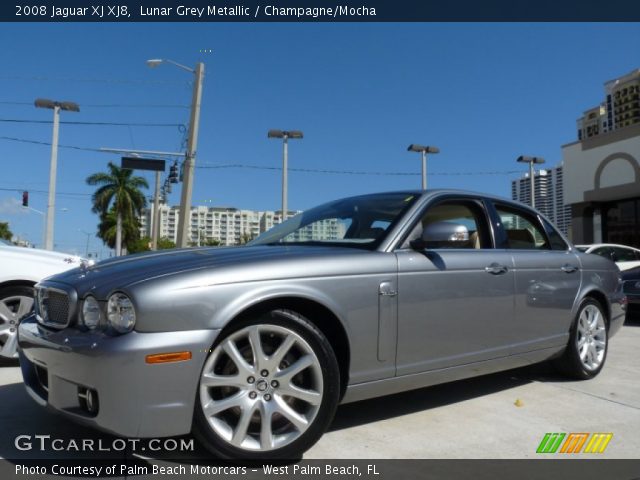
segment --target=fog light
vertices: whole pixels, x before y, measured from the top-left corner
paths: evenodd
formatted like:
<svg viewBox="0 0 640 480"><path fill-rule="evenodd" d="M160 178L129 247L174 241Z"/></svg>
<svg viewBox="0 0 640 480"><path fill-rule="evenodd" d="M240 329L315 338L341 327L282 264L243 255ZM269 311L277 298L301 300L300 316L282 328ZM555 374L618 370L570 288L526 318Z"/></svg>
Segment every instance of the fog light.
<svg viewBox="0 0 640 480"><path fill-rule="evenodd" d="M78 394L80 407L88 413L94 416L98 413L99 407L98 395L96 391L92 389L84 387L78 387Z"/></svg>

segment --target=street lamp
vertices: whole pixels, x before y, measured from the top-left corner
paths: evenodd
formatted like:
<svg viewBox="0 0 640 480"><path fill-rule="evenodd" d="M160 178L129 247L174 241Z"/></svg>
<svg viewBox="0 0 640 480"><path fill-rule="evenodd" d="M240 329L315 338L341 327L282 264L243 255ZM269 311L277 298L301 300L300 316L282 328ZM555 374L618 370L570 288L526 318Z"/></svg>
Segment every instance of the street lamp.
<svg viewBox="0 0 640 480"><path fill-rule="evenodd" d="M531 207L535 209L535 187L534 168L534 164L541 164L546 163L544 159L540 157L524 156L520 156L517 158L517 162L522 163L528 163L529 165L530 189Z"/></svg>
<svg viewBox="0 0 640 480"><path fill-rule="evenodd" d="M54 110L53 127L53 135L51 152L50 169L48 199L46 219L45 240L44 248L47 250L53 250L54 223L55 196L57 165L58 138L59 130L59 115L61 110L75 112L81 111L77 103L66 101L60 102L47 99L38 98L34 103L36 108L44 108Z"/></svg>
<svg viewBox="0 0 640 480"><path fill-rule="evenodd" d="M88 258L89 254L89 249L90 237L94 234L90 232L88 232L82 229L78 229L78 231L87 236L86 246L85 253L85 258Z"/></svg>
<svg viewBox="0 0 640 480"><path fill-rule="evenodd" d="M422 165L422 190L426 190L427 186L427 175L426 171L427 167L427 153L436 154L440 152L439 148L434 146L424 146L416 144L410 144L407 149L408 151L417 152L421 153Z"/></svg>
<svg viewBox="0 0 640 480"><path fill-rule="evenodd" d="M168 59L151 59L146 62L149 67L154 68L163 63L167 63L192 73L195 77L192 99L190 119L189 133L185 158L183 181L179 214L177 242L179 247L183 248L188 246L190 215L196 151L199 126L200 108L205 67L203 62L199 62L194 69Z"/></svg>
<svg viewBox="0 0 640 480"><path fill-rule="evenodd" d="M286 131L273 129L268 131L268 138L283 138L283 158L282 181L282 208L281 223L285 221L288 215L288 207L287 203L288 189L288 139L303 139L303 132L296 130Z"/></svg>

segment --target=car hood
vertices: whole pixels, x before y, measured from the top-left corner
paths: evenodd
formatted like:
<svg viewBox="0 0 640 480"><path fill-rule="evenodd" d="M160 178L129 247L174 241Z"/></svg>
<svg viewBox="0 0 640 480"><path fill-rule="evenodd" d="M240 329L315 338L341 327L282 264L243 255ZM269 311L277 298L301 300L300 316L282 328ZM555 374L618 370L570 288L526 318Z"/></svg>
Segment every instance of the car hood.
<svg viewBox="0 0 640 480"><path fill-rule="evenodd" d="M201 271L216 273L215 278L211 278L209 283L218 284L252 280L285 278L293 276L310 276L314 274L328 274L330 269L335 270L337 265L346 264L340 260L350 256L362 256L372 252L349 247L283 246L243 246L239 247L221 247L176 249L125 256L103 261L87 268L78 268L53 276L50 280L73 285L80 295L94 289L97 295L101 296L115 289L129 287L135 284L170 275L187 275L191 273L203 280L196 272ZM306 268L312 264L323 266L322 270ZM289 268L281 268L286 262ZM290 268L295 265L295 274Z"/></svg>

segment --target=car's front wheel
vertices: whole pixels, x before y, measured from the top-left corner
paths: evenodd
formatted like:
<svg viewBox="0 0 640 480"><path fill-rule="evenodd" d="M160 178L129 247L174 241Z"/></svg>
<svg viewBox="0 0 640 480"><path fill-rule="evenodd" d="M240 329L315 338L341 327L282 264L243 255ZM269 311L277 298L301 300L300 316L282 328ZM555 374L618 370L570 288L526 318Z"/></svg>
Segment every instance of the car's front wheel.
<svg viewBox="0 0 640 480"><path fill-rule="evenodd" d="M194 433L205 446L216 455L225 458L248 459L298 458L320 438L332 420L339 400L339 370L335 355L327 339L317 327L302 316L287 310L276 310L260 317L239 322L216 341L201 373L194 419Z"/></svg>
<svg viewBox="0 0 640 480"><path fill-rule="evenodd" d="M556 365L560 371L568 376L579 379L589 379L595 377L602 369L606 360L608 345L608 333L605 315L602 305L593 299L587 298L581 303L570 333L569 343L562 357L556 359Z"/></svg>
<svg viewBox="0 0 640 480"><path fill-rule="evenodd" d="M33 288L28 286L11 286L9 287L0 288L0 357L11 358L17 358L17 330L20 320L25 316L30 313L33 308L34 302L33 296L34 296Z"/></svg>

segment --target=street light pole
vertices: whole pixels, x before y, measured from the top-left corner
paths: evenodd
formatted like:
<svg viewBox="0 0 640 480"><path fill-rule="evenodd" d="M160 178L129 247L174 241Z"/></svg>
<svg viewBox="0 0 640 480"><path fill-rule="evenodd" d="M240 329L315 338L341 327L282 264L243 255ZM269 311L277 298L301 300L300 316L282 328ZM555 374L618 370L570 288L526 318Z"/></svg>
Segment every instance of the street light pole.
<svg viewBox="0 0 640 480"><path fill-rule="evenodd" d="M200 108L202 91L202 86L204 75L204 63L201 62L197 64L194 74L195 74L195 79L192 102L190 124L183 178L178 229L178 246L182 248L188 247L190 222L190 215L196 152L199 127Z"/></svg>
<svg viewBox="0 0 640 480"><path fill-rule="evenodd" d="M190 215L195 163L196 151L199 127L200 110L203 82L205 70L204 63L199 62L194 69L168 59L153 59L146 62L148 66L153 68L163 63L168 63L194 74L194 85L192 97L189 132L184 168L183 181L179 213L177 239L178 246L182 248L187 247L189 242L189 237Z"/></svg>
<svg viewBox="0 0 640 480"><path fill-rule="evenodd" d="M530 194L531 203L530 203L532 208L535 208L535 179L534 164L541 164L546 163L544 159L540 157L526 156L521 156L517 158L517 162L522 163L529 163Z"/></svg>
<svg viewBox="0 0 640 480"><path fill-rule="evenodd" d="M44 99L36 99L35 104L36 108L45 108L54 110L53 123L53 135L51 149L49 184L48 199L46 215L46 222L44 248L47 250L53 250L54 238L55 193L56 187L57 165L58 144L59 130L59 116L61 110L79 112L79 106L72 102L61 102Z"/></svg>
<svg viewBox="0 0 640 480"><path fill-rule="evenodd" d="M282 207L282 211L281 222L285 221L288 215L288 135L283 136L283 160L282 183L282 199L281 203Z"/></svg>
<svg viewBox="0 0 640 480"><path fill-rule="evenodd" d="M288 138L297 139L303 139L303 132L295 130L288 131L278 130L268 130L268 138L283 138L283 157L282 180L282 206L281 223L287 219L288 215Z"/></svg>
<svg viewBox="0 0 640 480"><path fill-rule="evenodd" d="M410 144L407 149L408 151L417 152L421 153L422 169L422 190L427 190L427 153L437 154L440 151L438 147L432 146L424 146L416 144Z"/></svg>
<svg viewBox="0 0 640 480"><path fill-rule="evenodd" d="M88 258L89 252L89 248L90 238L92 234L92 233L86 231L82 229L78 229L78 231L86 235L87 237L85 253L85 258Z"/></svg>
<svg viewBox="0 0 640 480"><path fill-rule="evenodd" d="M158 247L158 242L160 234L160 195L161 173L160 171L156 171L155 176L155 184L154 207L153 214L152 245L151 249L155 251Z"/></svg>

